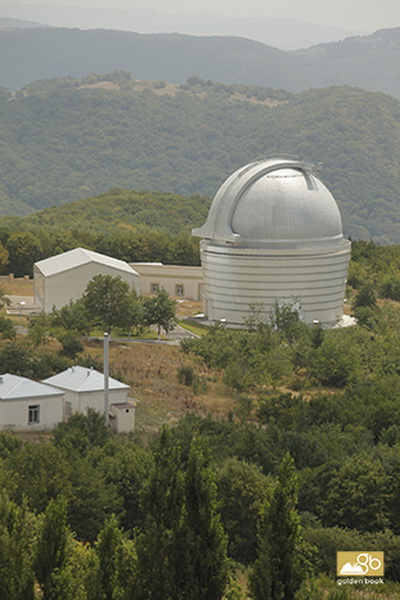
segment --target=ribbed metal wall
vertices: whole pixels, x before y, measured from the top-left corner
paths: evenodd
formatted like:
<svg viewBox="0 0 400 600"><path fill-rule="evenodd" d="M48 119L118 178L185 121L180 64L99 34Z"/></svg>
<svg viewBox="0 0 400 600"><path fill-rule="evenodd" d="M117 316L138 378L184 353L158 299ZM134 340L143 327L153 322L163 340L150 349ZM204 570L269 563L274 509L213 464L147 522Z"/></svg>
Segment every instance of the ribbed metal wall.
<svg viewBox="0 0 400 600"><path fill-rule="evenodd" d="M350 252L350 241L342 240L339 249L321 251L300 249L292 250L283 250L234 248L227 246L221 247L203 239L201 243L201 257L204 276L204 288L205 310L207 318L212 321L226 320L228 324L242 325L245 317L249 315L249 305L255 303L262 305L265 318L271 315L277 301L289 302L293 300L300 303L302 318L310 324L316 320L327 325L333 325L341 318L343 311L343 302Z"/></svg>

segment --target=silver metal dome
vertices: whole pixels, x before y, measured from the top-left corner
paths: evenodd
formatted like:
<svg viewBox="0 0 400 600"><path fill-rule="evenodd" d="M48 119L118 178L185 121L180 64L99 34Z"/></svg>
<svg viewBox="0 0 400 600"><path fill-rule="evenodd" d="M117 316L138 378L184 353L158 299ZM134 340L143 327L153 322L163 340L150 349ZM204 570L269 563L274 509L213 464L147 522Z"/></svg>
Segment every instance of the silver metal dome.
<svg viewBox="0 0 400 600"><path fill-rule="evenodd" d="M341 217L333 196L313 172L313 165L286 159L277 158L256 161L238 170L227 179L218 191L211 205L206 223L201 228L192 230L193 235L203 238L200 245L204 280L204 313L210 321L223 321L234 326L243 326L244 319L251 314L251 306L255 303L261 307L262 314L267 319L278 302L291 303L294 299L301 308L302 317L306 323L319 322L331 327L341 319L343 312L343 302L351 244L343 238Z"/></svg>
<svg viewBox="0 0 400 600"><path fill-rule="evenodd" d="M339 246L343 238L340 212L332 195L320 180L313 174L314 165L286 159L276 158L257 161L239 169L229 177L219 189L212 203L206 223L199 229L193 229L193 235L221 244L251 247L272 247L327 246L332 247Z"/></svg>

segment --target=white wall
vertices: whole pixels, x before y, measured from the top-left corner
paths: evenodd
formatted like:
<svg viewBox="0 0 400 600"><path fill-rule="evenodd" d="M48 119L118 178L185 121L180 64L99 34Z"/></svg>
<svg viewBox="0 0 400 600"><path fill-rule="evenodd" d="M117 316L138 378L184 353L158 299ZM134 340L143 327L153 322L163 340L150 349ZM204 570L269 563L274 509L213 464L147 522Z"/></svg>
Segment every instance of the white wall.
<svg viewBox="0 0 400 600"><path fill-rule="evenodd" d="M8 400L0 400L0 429L48 430L52 429L63 420L63 395L50 396L25 399L27 398ZM28 424L28 418L29 406L39 406L39 423L35 424Z"/></svg>
<svg viewBox="0 0 400 600"><path fill-rule="evenodd" d="M213 245L204 240L201 243L202 264L204 271L204 311L209 320L216 321L224 319L229 323L243 325L243 319L250 314L250 304L257 303L263 306L263 315L268 318L277 301L289 302L295 298L301 305L302 316L306 322L311 323L315 320L327 325L336 323L341 317L343 312L343 304L350 252L350 243L345 239L340 249L331 251L283 250L232 248Z"/></svg>
<svg viewBox="0 0 400 600"><path fill-rule="evenodd" d="M161 263L130 263L131 267L141 275L141 289L143 293L148 294L156 293L152 286L158 285L159 290L164 288L171 297L183 297L188 299L201 300L202 298L203 277L202 268L194 266L164 265Z"/></svg>
<svg viewBox="0 0 400 600"><path fill-rule="evenodd" d="M68 401L71 406L71 414L78 412L84 414L86 414L88 408L92 408L100 413L104 414L104 391L100 390L96 391L80 392L65 390L65 394L63 420L67 421L69 415L65 414ZM119 389L115 390L109 389L109 403L126 403L130 389Z"/></svg>
<svg viewBox="0 0 400 600"><path fill-rule="evenodd" d="M110 412L115 416L110 421L111 427L115 433L128 433L134 431L135 421L135 405L131 403L127 403L123 404L110 404Z"/></svg>
<svg viewBox="0 0 400 600"><path fill-rule="evenodd" d="M49 313L55 305L57 309L69 303L70 300L75 300L81 297L85 290L90 280L96 275L110 275L113 277L119 276L137 291L140 291L140 279L138 275L94 262L91 262L86 264L77 266L66 271L50 276L44 278L44 284L39 276L37 266L34 271L35 281L35 297L40 302L41 290L43 290L44 299L39 309Z"/></svg>
<svg viewBox="0 0 400 600"><path fill-rule="evenodd" d="M101 391L87 392L79 392L79 412L86 413L88 408L92 408L96 410L101 413L104 413L104 391L100 390ZM127 400L129 389L123 390L109 390L109 403L123 403L127 402Z"/></svg>

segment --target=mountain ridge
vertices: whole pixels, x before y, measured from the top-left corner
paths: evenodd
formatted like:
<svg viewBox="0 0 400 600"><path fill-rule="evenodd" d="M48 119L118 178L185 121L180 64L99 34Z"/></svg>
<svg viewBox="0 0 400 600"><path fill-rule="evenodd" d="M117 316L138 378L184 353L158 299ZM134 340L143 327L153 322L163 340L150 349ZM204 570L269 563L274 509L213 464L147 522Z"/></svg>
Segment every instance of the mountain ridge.
<svg viewBox="0 0 400 600"><path fill-rule="evenodd" d="M292 94L281 90L247 86L228 86L193 77L181 86L171 86L165 82L142 82L131 79L128 72L116 72L103 76L36 82L14 96L0 94L0 148L3 159L0 165L0 206L3 214L29 212L106 192L112 188L155 190L187 196L195 194L212 197L227 176L241 166L263 155L288 155L324 165L321 177L333 194L341 208L346 234L356 238L373 238L382 243L398 243L400 239L400 101L386 95L343 86Z"/></svg>
<svg viewBox="0 0 400 600"><path fill-rule="evenodd" d="M286 89L293 92L336 85L352 85L375 91L381 91L400 98L400 81L398 77L398 58L400 51L399 28L381 30L370 36L358 36L296 52L287 52L249 39L229 36L193 36L181 34L144 34L107 30L94 30L82 31L78 29L43 27L0 32L0 54L8 58L0 63L0 85L15 91L36 80L69 76L80 77L93 73L105 73L116 69L129 71L135 78L149 80L163 80L181 84L192 75L226 84L258 85Z"/></svg>

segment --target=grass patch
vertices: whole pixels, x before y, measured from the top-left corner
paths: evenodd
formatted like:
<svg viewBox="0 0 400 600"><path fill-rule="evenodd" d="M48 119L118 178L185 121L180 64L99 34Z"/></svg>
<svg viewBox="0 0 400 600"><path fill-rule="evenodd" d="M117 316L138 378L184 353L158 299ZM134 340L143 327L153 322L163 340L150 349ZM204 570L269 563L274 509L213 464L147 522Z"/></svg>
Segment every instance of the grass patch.
<svg viewBox="0 0 400 600"><path fill-rule="evenodd" d="M186 320L179 320L178 323L183 329L185 329L190 332L197 335L202 336L208 332L209 326L205 325L202 324L195 321L184 319Z"/></svg>
<svg viewBox="0 0 400 600"><path fill-rule="evenodd" d="M149 330L137 335L129 335L126 331L115 329L110 334L110 339L124 339L128 342L130 339L153 340L158 340L157 332L153 330ZM104 330L96 329L91 331L90 337L103 338ZM169 339L162 335L161 335L160 340Z"/></svg>

